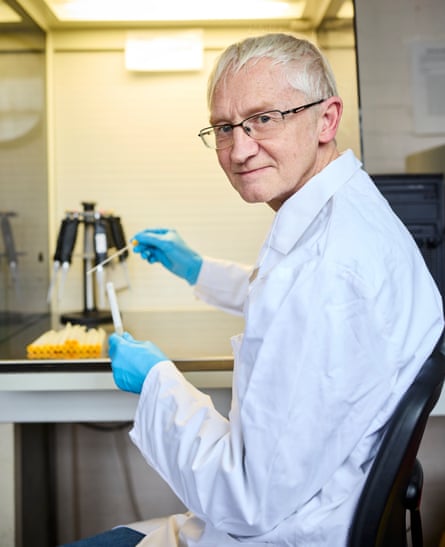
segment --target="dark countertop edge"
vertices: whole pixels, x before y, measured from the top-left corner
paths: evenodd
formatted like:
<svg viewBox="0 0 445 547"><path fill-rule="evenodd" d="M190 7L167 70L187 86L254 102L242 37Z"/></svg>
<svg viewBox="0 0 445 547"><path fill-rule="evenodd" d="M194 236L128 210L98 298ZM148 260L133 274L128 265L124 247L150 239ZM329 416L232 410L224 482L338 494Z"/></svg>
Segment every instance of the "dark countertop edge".
<svg viewBox="0 0 445 547"><path fill-rule="evenodd" d="M110 359L105 357L96 359L50 360L31 360L27 359L5 360L0 360L0 375L3 373L12 373L16 374L27 373L46 373L51 372L55 373L88 372L110 372ZM181 372L233 371L233 358L226 356L217 356L213 357L172 360Z"/></svg>

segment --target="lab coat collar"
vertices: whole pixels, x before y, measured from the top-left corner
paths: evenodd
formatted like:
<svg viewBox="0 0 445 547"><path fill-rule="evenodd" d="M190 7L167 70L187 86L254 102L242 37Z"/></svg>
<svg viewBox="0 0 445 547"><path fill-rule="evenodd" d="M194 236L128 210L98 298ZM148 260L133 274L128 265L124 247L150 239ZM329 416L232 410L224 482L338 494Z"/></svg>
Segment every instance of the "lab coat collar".
<svg viewBox="0 0 445 547"><path fill-rule="evenodd" d="M270 246L282 254L287 254L312 222L319 212L343 184L347 182L362 165L351 150L347 150L336 159L329 164L319 173L312 178L299 190L295 194L285 201L276 214L270 236Z"/></svg>

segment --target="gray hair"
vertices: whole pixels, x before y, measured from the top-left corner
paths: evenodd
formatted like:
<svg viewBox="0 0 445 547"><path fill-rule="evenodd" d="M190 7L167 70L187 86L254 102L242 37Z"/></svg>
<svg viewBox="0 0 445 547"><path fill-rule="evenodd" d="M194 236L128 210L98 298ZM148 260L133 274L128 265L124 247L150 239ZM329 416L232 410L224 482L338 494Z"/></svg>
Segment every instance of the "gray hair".
<svg viewBox="0 0 445 547"><path fill-rule="evenodd" d="M220 55L209 78L207 94L208 105L211 106L215 88L219 81L229 73L236 73L251 60L254 62L266 57L272 60L274 64L283 64L289 84L305 94L309 100L316 100L329 97L338 94L334 75L328 61L318 48L309 41L291 35L280 33L273 33L255 37L251 37L230 46Z"/></svg>

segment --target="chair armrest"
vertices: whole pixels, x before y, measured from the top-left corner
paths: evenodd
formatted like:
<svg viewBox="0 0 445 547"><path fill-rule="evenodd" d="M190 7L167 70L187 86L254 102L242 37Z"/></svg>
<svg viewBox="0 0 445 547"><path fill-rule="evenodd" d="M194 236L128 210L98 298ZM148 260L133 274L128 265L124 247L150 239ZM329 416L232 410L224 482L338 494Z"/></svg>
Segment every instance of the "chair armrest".
<svg viewBox="0 0 445 547"><path fill-rule="evenodd" d="M409 483L407 487L404 500L404 504L407 510L413 511L420 507L420 502L422 493L423 485L423 470L420 462L416 459Z"/></svg>

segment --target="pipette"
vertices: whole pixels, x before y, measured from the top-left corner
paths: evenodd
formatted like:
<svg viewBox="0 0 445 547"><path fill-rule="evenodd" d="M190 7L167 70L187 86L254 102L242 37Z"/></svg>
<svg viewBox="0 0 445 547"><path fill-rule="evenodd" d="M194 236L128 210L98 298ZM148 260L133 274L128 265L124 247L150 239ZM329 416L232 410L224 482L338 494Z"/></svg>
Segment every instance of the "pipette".
<svg viewBox="0 0 445 547"><path fill-rule="evenodd" d="M47 303L51 301L52 295L55 285L57 276L60 270L61 277L58 289L58 300L61 301L67 274L70 266L78 232L79 219L77 214L68 213L61 225L57 240L56 248L53 260L53 271L47 297Z"/></svg>
<svg viewBox="0 0 445 547"><path fill-rule="evenodd" d="M53 258L53 270L48 291L47 298L47 302L50 303L52 298L53 291L55 286L57 277L62 261L61 254L62 256L62 248L64 244L65 234L67 226L69 222L69 217L63 219L60 227L57 239L56 247Z"/></svg>
<svg viewBox="0 0 445 547"><path fill-rule="evenodd" d="M111 236L111 239L115 248L118 250L124 250L119 256L120 265L126 281L126 286L130 288L130 283L128 271L126 261L129 255L126 244L127 242L124 231L122 225L120 217L112 216L110 215L108 218L108 224Z"/></svg>
<svg viewBox="0 0 445 547"><path fill-rule="evenodd" d="M72 219L70 216L64 235L64 239L62 244L61 259L61 277L58 289L58 300L61 301L63 294L66 278L71 264L72 258L77 236L79 223L79 218L76 213Z"/></svg>
<svg viewBox="0 0 445 547"><path fill-rule="evenodd" d="M103 267L103 263L107 256L108 243L107 240L107 228L104 220L100 218L96 218L94 222L94 242L95 262L97 266L96 272L97 288L97 294L99 307L104 307L105 293L104 280L105 282L105 273Z"/></svg>
<svg viewBox="0 0 445 547"><path fill-rule="evenodd" d="M112 316L114 327L116 334L122 335L124 331L121 317L118 305L113 283L108 281L106 284L107 293L110 306L110 309Z"/></svg>

